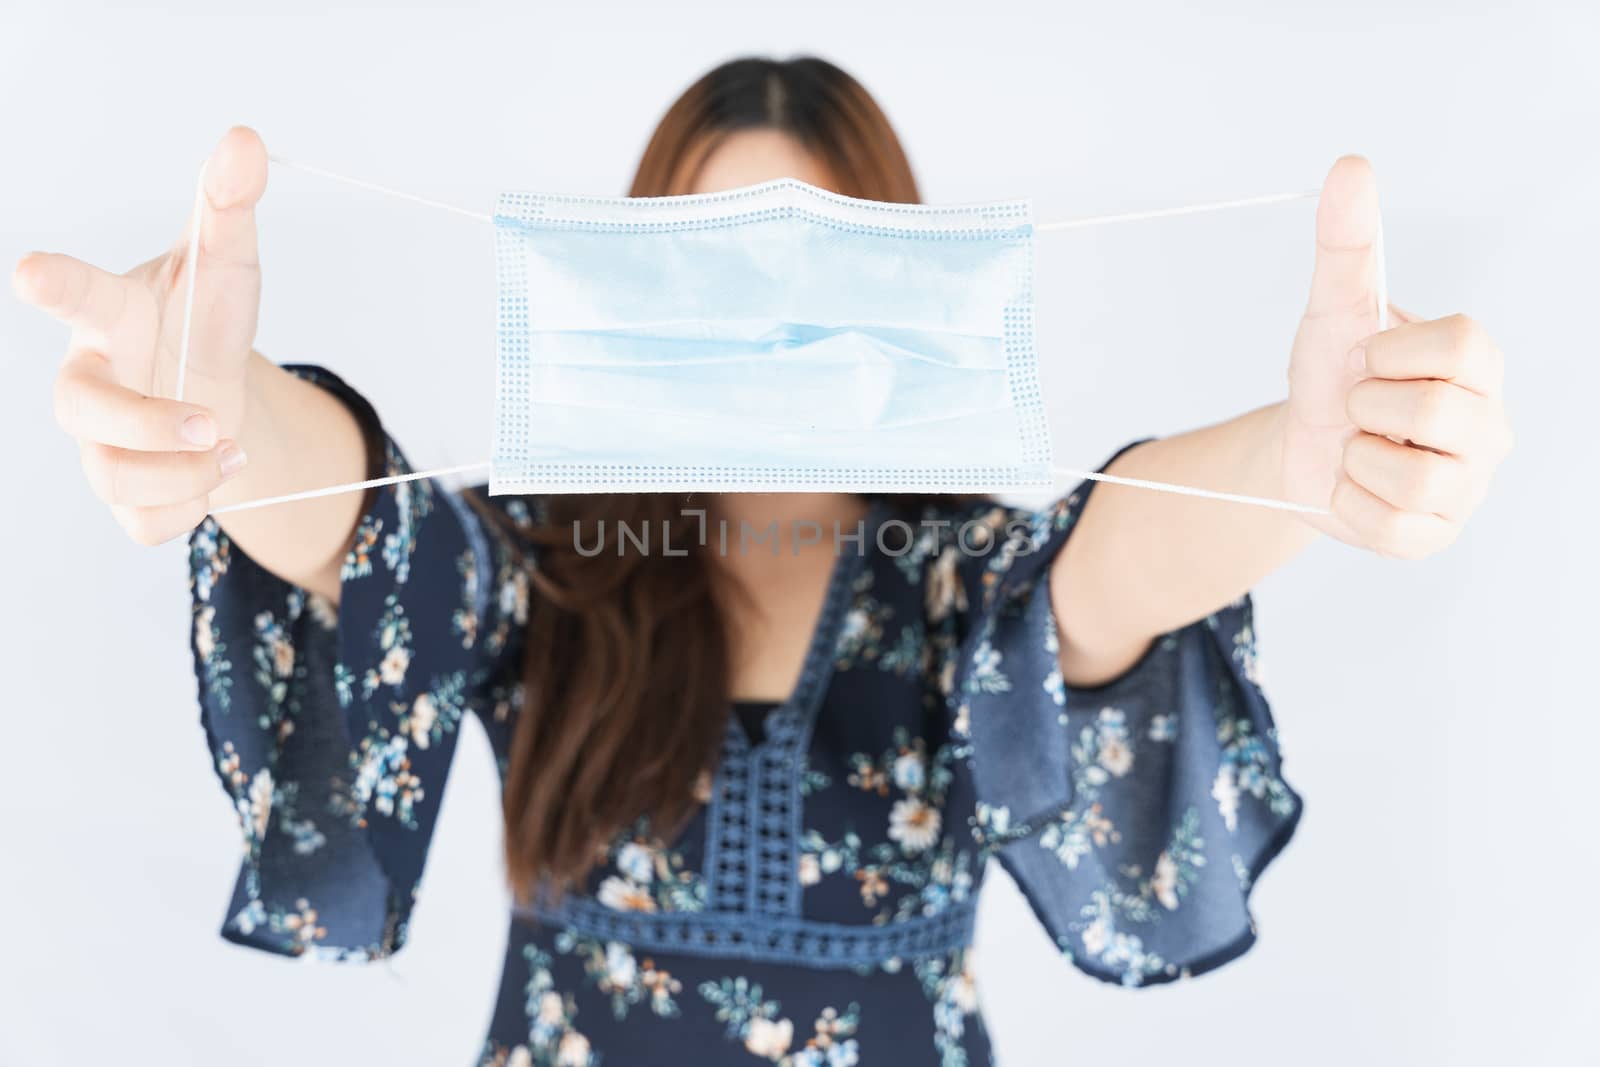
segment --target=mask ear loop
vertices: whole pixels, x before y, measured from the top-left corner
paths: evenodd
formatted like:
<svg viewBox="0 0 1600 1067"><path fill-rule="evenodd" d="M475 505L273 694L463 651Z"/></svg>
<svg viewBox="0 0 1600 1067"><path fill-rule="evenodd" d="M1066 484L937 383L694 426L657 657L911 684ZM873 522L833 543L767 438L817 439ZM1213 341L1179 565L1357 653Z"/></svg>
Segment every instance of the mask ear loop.
<svg viewBox="0 0 1600 1067"><path fill-rule="evenodd" d="M480 471L492 470L492 462L480 462L433 469L401 475L386 476L353 483L348 483L247 501L213 509L208 513L216 515L330 496L422 480Z"/></svg>
<svg viewBox="0 0 1600 1067"><path fill-rule="evenodd" d="M1127 478L1096 471L1081 471L1063 467L1052 467L1053 473L1068 477L1243 504L1317 516L1331 516L1331 509L1281 500L1207 490L1174 484ZM1038 230L1061 229L1175 216L1203 211L1282 202L1319 196L1314 190L1308 193L1287 193L1123 215L1103 216L1039 225ZM1378 333L1390 329L1388 290L1382 220L1380 216L1374 239L1375 273L1374 284Z"/></svg>
<svg viewBox="0 0 1600 1067"><path fill-rule="evenodd" d="M197 183L184 264L185 280L178 363L175 379L174 399L184 400L192 333L192 323L205 192L206 167L203 163ZM491 469L492 463L484 462L379 478L247 501L211 510L210 514L215 515L340 494L431 478ZM315 168L268 156L271 161L310 173L351 183L371 190L464 215L477 220L491 222L493 217L356 179L346 178Z"/></svg>
<svg viewBox="0 0 1600 1067"><path fill-rule="evenodd" d="M1318 516L1331 515L1330 509L1276 498L1267 498L1205 489L1177 484L1113 475L1097 471L1084 471L1061 467L1051 467L1054 474L1069 478L1105 483L1199 498L1247 505L1274 510Z"/></svg>
<svg viewBox="0 0 1600 1067"><path fill-rule="evenodd" d="M1383 231L1383 226L1380 214L1374 238L1375 270L1375 281L1374 285L1377 304L1377 314L1378 332L1386 332L1390 327L1388 289Z"/></svg>
<svg viewBox="0 0 1600 1067"><path fill-rule="evenodd" d="M1113 224L1176 217L1193 214L1319 198L1320 190L1310 190L1217 201L1211 201L1141 212L1100 215L1035 224L1035 232L1053 232Z"/></svg>
<svg viewBox="0 0 1600 1067"><path fill-rule="evenodd" d="M198 180L186 253L186 273L185 292L174 399L182 401L184 397L191 334L192 312L194 301L203 210L203 199L205 195L206 164L202 164Z"/></svg>
<svg viewBox="0 0 1600 1067"><path fill-rule="evenodd" d="M1328 509L1285 500L1209 490L1188 486L1053 466L1052 473L1068 477L1297 513L1325 516L1331 514ZM1303 191L1200 203L1150 211L1085 217L1035 225L1035 232L1048 232L1317 198L1318 191ZM450 475L492 470L492 462L480 462L365 480L237 503L210 511L212 516ZM344 175L275 155L268 155L273 164L467 217L476 221L493 223L493 216ZM205 170L203 166L198 185L188 253L188 269L175 398L182 399L188 358ZM1388 328L1387 290L1380 225L1376 241L1378 314L1380 331Z"/></svg>

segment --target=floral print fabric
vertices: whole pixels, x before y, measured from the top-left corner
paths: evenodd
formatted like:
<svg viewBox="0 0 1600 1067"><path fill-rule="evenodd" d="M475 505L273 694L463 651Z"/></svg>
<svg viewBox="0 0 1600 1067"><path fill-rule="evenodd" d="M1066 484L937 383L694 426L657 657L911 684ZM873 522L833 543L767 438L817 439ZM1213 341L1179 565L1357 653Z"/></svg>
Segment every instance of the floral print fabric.
<svg viewBox="0 0 1600 1067"><path fill-rule="evenodd" d="M1282 777L1275 730L1263 696L1249 600L1160 639L1125 676L1092 691L1062 683L1047 572L1087 498L1087 485L1039 513L965 501L912 512L877 498L861 544L840 556L798 694L770 714L758 745L731 715L720 764L703 776L700 812L674 840L661 841L643 819L617 836L586 887L555 911L513 915L502 984L479 1063L576 1065L680 1062L844 1067L861 1062L957 1065L990 1061L969 948L974 907L991 857L1010 871L1064 957L1091 976L1135 986L1198 973L1238 956L1254 938L1246 901L1255 878L1292 834L1301 803ZM222 932L229 940L280 954L341 959L383 957L403 945L462 719L477 714L502 761L520 710L519 659L531 587L506 528L537 522L537 500L484 497L512 521L487 523L464 498L420 480L373 493L343 567L338 608L263 571L209 519L191 537L192 645L210 756L241 823L245 856ZM326 371L296 368L347 401L392 473L407 469L363 399Z"/></svg>

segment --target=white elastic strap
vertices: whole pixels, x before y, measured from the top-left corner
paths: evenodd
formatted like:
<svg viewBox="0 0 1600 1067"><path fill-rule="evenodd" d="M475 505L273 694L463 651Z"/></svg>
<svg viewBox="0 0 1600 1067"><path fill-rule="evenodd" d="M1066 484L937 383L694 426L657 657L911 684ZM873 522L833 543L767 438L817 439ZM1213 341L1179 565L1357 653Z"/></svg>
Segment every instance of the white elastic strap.
<svg viewBox="0 0 1600 1067"><path fill-rule="evenodd" d="M368 181L339 174L311 165L287 159L281 156L269 154L269 161L280 166L351 185L359 188L449 212L479 221L493 223L493 215L473 211L456 205L423 197Z"/></svg>
<svg viewBox="0 0 1600 1067"><path fill-rule="evenodd" d="M1042 233L1121 223L1173 217L1253 206L1257 206L1316 198L1320 195L1319 190L1290 192L1219 201L1213 201L1147 211L1093 216L1036 224L1035 231Z"/></svg>
<svg viewBox="0 0 1600 1067"><path fill-rule="evenodd" d="M210 514L215 515L329 496L462 473L491 470L492 465L489 461L427 470L403 475L389 476L241 502L212 510Z"/></svg>
<svg viewBox="0 0 1600 1067"><path fill-rule="evenodd" d="M1271 194L1244 198L1205 202L1140 212L1109 214L1035 224L1035 231L1040 233L1061 231L1103 225L1170 217L1317 198L1320 191L1312 190ZM346 176L318 167L276 155L269 155L270 162L284 167L351 185L355 187L446 211L478 221L492 223L493 216L444 202L426 198L362 179Z"/></svg>
<svg viewBox="0 0 1600 1067"><path fill-rule="evenodd" d="M1329 510L1282 500L1208 490L1193 487L1059 467L1052 469L1058 475L1201 498L1306 514L1327 515ZM1086 217L1037 225L1036 231L1048 232L1315 198L1318 192L1285 193L1222 201L1207 202L1151 211ZM233 504L211 511L215 515L347 493L437 477L492 469L492 463L484 462L435 469L320 488ZM274 164L485 222L493 222L492 216L340 174L275 155L268 156ZM198 247L200 202L197 197L195 228L191 235L190 270L184 313L177 396L181 399L193 301L195 260ZM1380 322L1386 321L1386 299L1380 296ZM1383 288L1381 245L1379 263L1379 289ZM204 170L199 194L203 195Z"/></svg>
<svg viewBox="0 0 1600 1067"><path fill-rule="evenodd" d="M1113 475L1100 472L1078 470L1053 466L1052 471L1057 475L1168 493L1311 515L1329 515L1328 509L1284 500L1210 490L1183 485Z"/></svg>
<svg viewBox="0 0 1600 1067"><path fill-rule="evenodd" d="M1265 508L1312 515L1328 515L1327 509L1283 500L1210 490L1194 487L1062 467L1052 467L1053 473L1060 476ZM381 487L432 478L493 469L490 462L460 465L321 488L243 502L216 509L210 512L215 515Z"/></svg>
<svg viewBox="0 0 1600 1067"><path fill-rule="evenodd" d="M184 397L191 332L192 312L194 301L202 220L206 167L203 163L197 185L187 251L185 297L174 399L181 401Z"/></svg>
<svg viewBox="0 0 1600 1067"><path fill-rule="evenodd" d="M1386 258L1383 237L1383 228L1380 214L1374 241L1374 253L1376 258L1375 279L1375 288L1377 307L1378 333L1390 329L1388 290L1386 271Z"/></svg>

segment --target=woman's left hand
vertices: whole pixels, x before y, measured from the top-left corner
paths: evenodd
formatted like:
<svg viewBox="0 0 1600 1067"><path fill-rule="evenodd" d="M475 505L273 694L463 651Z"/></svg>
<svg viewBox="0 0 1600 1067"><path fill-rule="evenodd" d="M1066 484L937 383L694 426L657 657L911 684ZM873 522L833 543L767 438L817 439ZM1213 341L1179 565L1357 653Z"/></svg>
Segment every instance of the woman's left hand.
<svg viewBox="0 0 1600 1067"><path fill-rule="evenodd" d="M1478 322L1462 314L1424 322L1391 308L1392 328L1378 333L1376 288L1378 213L1376 184L1369 163L1357 156L1336 162L1324 185L1317 213L1317 256L1310 300L1293 345L1283 431L1283 473L1288 499L1331 508L1332 515L1309 520L1320 530L1343 541L1392 557L1420 559L1449 545L1486 494L1491 477L1511 447L1512 438L1502 401L1503 363L1501 353Z"/></svg>

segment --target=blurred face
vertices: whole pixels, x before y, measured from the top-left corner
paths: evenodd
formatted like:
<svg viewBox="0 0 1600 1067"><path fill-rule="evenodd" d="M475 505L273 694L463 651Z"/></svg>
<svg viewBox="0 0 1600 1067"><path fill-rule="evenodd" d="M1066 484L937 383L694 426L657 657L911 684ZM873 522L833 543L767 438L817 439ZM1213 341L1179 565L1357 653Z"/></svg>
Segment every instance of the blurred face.
<svg viewBox="0 0 1600 1067"><path fill-rule="evenodd" d="M789 134L769 129L750 129L729 134L711 151L689 185L692 193L717 192L783 178L794 178L825 189L833 189L832 179L823 165ZM854 521L864 513L864 505L851 494L798 492L718 494L714 497L719 515L730 520L748 516L761 524L786 517L825 522L840 514L840 502L844 502L844 521Z"/></svg>
<svg viewBox="0 0 1600 1067"><path fill-rule="evenodd" d="M747 186L782 178L794 178L825 189L833 189L832 181L825 167L790 134L770 129L749 129L728 134L707 157L692 181L690 192L709 193Z"/></svg>

